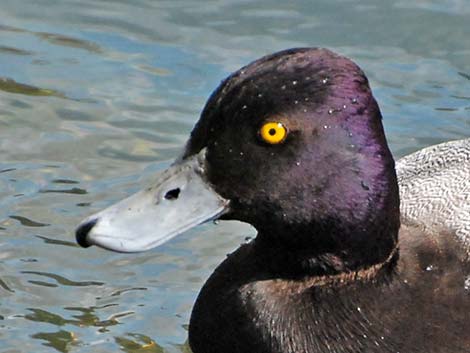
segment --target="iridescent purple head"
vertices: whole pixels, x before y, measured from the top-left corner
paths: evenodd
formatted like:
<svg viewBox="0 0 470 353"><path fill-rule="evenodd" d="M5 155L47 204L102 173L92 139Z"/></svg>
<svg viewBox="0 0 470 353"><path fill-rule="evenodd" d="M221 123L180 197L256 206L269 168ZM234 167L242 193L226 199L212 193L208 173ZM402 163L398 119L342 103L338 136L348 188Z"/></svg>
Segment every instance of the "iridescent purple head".
<svg viewBox="0 0 470 353"><path fill-rule="evenodd" d="M382 261L396 244L399 225L399 207L398 190L393 160L385 139L380 111L370 89L367 78L359 67L350 60L325 49L300 48L280 52L261 58L229 76L212 95L191 135L184 158L191 156L206 148L207 179L218 193L230 201L230 210L223 218L245 221L256 227L259 233L256 241L264 246L295 250L308 249L309 255L332 255L341 262L343 267L351 269ZM268 144L260 135L260 130L266 122L280 123L288 132L282 143Z"/></svg>
<svg viewBox="0 0 470 353"><path fill-rule="evenodd" d="M363 72L350 60L324 49L305 48L288 50L264 57L239 70L225 80L210 98L190 138L183 156L159 176L153 186L85 219L78 228L76 234L78 243L84 246L96 245L118 251L142 251L157 246L188 229L209 219L220 218L241 220L250 223L259 231L253 247L264 267L274 273L288 267L291 275L346 271L368 266L385 260L396 246L399 223L399 202L394 163L385 139L379 109Z"/></svg>

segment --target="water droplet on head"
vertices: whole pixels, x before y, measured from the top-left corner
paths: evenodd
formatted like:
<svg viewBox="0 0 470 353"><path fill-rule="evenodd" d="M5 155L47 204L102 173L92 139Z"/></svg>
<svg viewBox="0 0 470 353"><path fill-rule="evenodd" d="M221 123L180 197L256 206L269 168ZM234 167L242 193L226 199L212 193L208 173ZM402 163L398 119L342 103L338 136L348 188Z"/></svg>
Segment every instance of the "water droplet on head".
<svg viewBox="0 0 470 353"><path fill-rule="evenodd" d="M263 96L262 92L261 94L260 92L258 95L258 98L262 98Z"/></svg>
<svg viewBox="0 0 470 353"><path fill-rule="evenodd" d="M240 152L240 156L243 156L245 154L242 152Z"/></svg>
<svg viewBox="0 0 470 353"><path fill-rule="evenodd" d="M329 113L330 115L334 113L336 111L333 109L329 109L328 111L328 115Z"/></svg>
<svg viewBox="0 0 470 353"><path fill-rule="evenodd" d="M243 110L247 109L247 105L243 105L242 108Z"/></svg>
<svg viewBox="0 0 470 353"><path fill-rule="evenodd" d="M305 101L309 101L309 97L305 97L304 100Z"/></svg>
<svg viewBox="0 0 470 353"><path fill-rule="evenodd" d="M303 109L303 112L306 113L307 113L308 110L307 109Z"/></svg>
<svg viewBox="0 0 470 353"><path fill-rule="evenodd" d="M345 105L344 104L342 108L344 109L347 109L347 106Z"/></svg>
<svg viewBox="0 0 470 353"><path fill-rule="evenodd" d="M324 84L328 83L329 79L327 78L323 78L321 82Z"/></svg>
<svg viewBox="0 0 470 353"><path fill-rule="evenodd" d="M358 102L357 98L352 98L351 101L352 104L357 104Z"/></svg>
<svg viewBox="0 0 470 353"><path fill-rule="evenodd" d="M328 125L324 125L323 127L324 129L328 129Z"/></svg>
<svg viewBox="0 0 470 353"><path fill-rule="evenodd" d="M431 271L435 268L434 267L431 263L431 265L429 265L426 267L426 271Z"/></svg>
<svg viewBox="0 0 470 353"><path fill-rule="evenodd" d="M286 85L284 85L280 87L282 88L280 89L285 90L286 89Z"/></svg>
<svg viewBox="0 0 470 353"><path fill-rule="evenodd" d="M295 79L293 82L292 80L292 85L297 85L297 81Z"/></svg>
<svg viewBox="0 0 470 353"><path fill-rule="evenodd" d="M300 161L297 161L296 164L298 166L300 166L301 162L300 164Z"/></svg>
<svg viewBox="0 0 470 353"><path fill-rule="evenodd" d="M309 76L308 76L304 78L306 79L304 80L308 81L312 78Z"/></svg>
<svg viewBox="0 0 470 353"><path fill-rule="evenodd" d="M297 105L299 103L298 100L294 100L294 104Z"/></svg>

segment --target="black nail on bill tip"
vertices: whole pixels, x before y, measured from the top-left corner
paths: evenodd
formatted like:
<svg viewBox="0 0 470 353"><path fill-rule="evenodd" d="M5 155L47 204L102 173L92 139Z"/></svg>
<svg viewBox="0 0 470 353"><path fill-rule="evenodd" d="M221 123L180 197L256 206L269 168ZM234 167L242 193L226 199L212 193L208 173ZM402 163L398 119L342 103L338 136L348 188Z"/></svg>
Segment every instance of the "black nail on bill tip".
<svg viewBox="0 0 470 353"><path fill-rule="evenodd" d="M76 240L78 244L82 247L86 248L91 246L93 244L90 244L87 240L87 236L90 231L95 225L97 223L97 219L94 219L82 224L77 228L76 233Z"/></svg>

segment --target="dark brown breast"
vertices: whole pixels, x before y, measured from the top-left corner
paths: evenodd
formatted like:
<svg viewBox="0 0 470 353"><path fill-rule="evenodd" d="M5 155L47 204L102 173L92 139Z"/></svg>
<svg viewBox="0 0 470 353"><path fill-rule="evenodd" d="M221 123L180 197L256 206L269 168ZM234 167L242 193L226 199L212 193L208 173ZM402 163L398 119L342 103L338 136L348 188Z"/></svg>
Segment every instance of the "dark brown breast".
<svg viewBox="0 0 470 353"><path fill-rule="evenodd" d="M256 253L252 244L244 245L226 259L216 270L204 286L194 307L190 325L190 343L194 353L321 353L333 352L338 353L397 353L470 353L470 291L466 286L470 272L468 257L454 236L445 232L424 235L419 228L403 225L400 232L399 259L375 268L359 272L319 278L286 279L267 272L263 265L263 254Z"/></svg>

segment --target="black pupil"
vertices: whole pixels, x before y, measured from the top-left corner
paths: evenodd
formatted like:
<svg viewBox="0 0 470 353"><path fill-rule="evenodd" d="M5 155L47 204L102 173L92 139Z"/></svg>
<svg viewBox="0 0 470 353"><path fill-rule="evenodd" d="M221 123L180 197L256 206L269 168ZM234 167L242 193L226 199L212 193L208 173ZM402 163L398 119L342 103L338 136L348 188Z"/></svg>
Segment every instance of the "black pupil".
<svg viewBox="0 0 470 353"><path fill-rule="evenodd" d="M272 128L271 128L268 133L270 134L268 135L274 136L276 133L276 129Z"/></svg>

